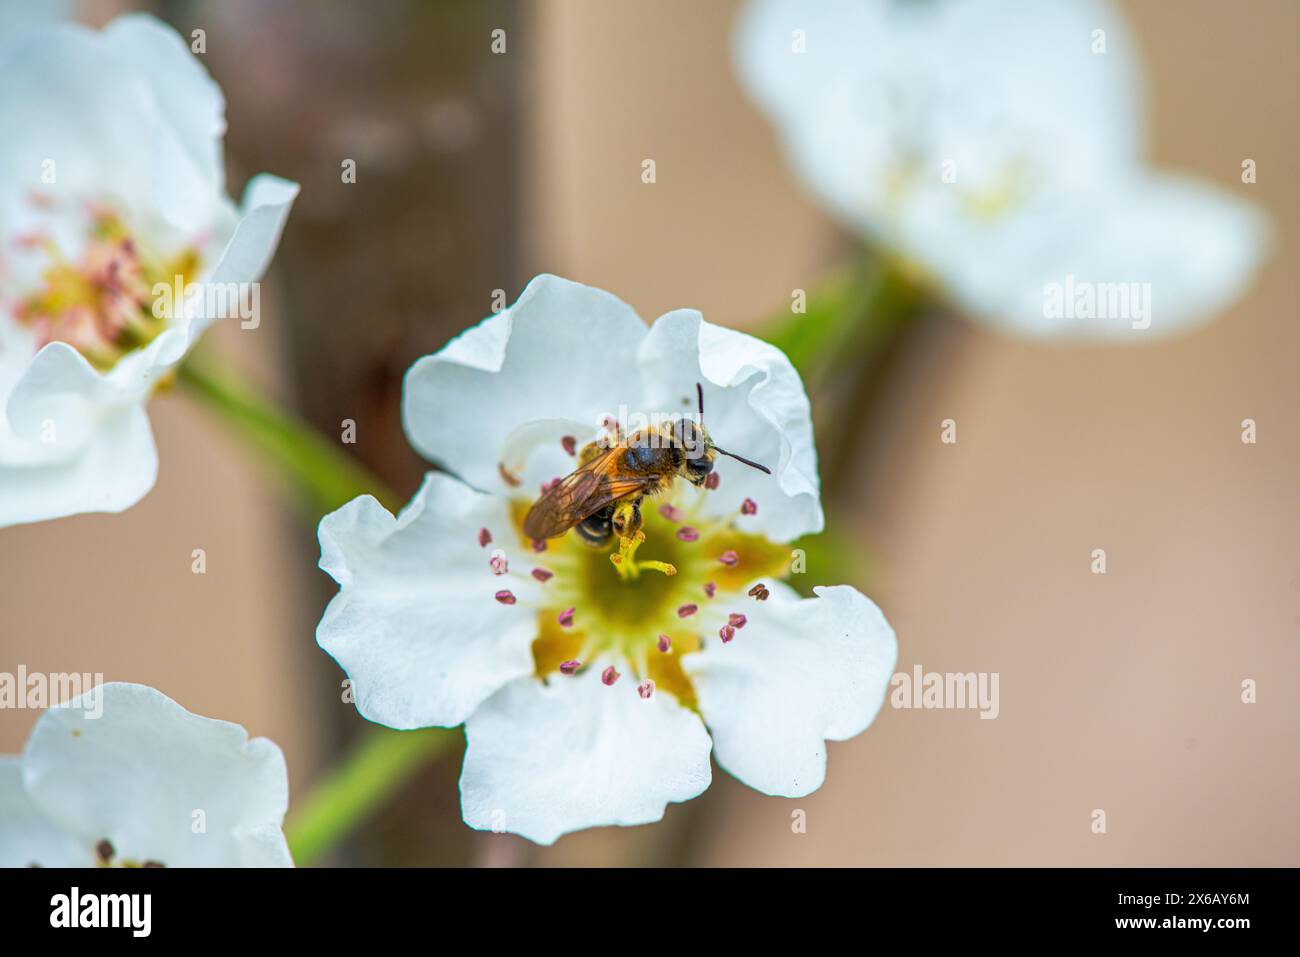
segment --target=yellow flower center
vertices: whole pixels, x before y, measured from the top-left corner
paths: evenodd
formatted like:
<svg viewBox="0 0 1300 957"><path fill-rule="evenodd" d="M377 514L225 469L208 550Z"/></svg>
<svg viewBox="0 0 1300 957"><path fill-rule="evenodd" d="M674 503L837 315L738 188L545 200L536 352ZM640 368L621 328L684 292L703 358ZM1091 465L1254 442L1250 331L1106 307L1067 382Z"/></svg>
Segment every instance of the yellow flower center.
<svg viewBox="0 0 1300 957"><path fill-rule="evenodd" d="M42 274L40 287L18 303L14 311L18 321L36 331L39 347L53 341L64 341L76 348L100 371L110 370L123 355L147 345L167 328L171 317L155 315L152 291L159 282L171 288L178 278L182 286L199 271L199 252L191 247L170 258L148 256L139 246L119 216L109 210L96 210L92 216L90 234L80 260L70 261L51 238L40 236L26 238L25 244L41 249L50 259Z"/></svg>
<svg viewBox="0 0 1300 957"><path fill-rule="evenodd" d="M547 541L541 552L523 535L522 522L531 502L518 500L513 507L514 529L540 584L543 597L537 616L538 636L532 645L537 676L571 673L575 662L582 668L599 658L611 658L632 671L632 681L653 681L653 688L669 691L684 705L695 708L695 694L681 664L681 656L699 649L704 641L721 641L718 622L735 615L740 621L753 597L746 595L745 586L754 580L783 578L789 571L790 549L744 530L740 504L730 517L704 517L701 513L706 496L725 493L697 491L679 479L665 501L648 499L642 503L644 542L636 549L635 560L643 569L635 576L626 574L610 560L620 550L617 536L606 547L592 547L572 533ZM660 564L673 566L675 574L666 574L654 567ZM682 492L693 494L693 501L683 506Z"/></svg>

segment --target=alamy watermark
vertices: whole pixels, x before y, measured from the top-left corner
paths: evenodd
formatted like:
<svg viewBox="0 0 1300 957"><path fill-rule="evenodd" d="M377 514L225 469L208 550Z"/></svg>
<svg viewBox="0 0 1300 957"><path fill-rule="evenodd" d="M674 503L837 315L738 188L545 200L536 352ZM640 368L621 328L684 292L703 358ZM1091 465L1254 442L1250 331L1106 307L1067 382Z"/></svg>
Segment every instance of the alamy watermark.
<svg viewBox="0 0 1300 957"><path fill-rule="evenodd" d="M1073 274L1067 274L1063 282L1047 282L1043 288L1043 314L1046 319L1090 319L1107 320L1120 319L1129 320L1133 329L1144 330L1150 327L1152 299L1151 282L1098 282L1077 281Z"/></svg>
<svg viewBox="0 0 1300 957"><path fill-rule="evenodd" d="M16 673L0 672L0 709L25 709L42 710L53 707L65 707L76 698L78 708L84 711L86 719L97 719L103 714L103 700L102 687L104 679L103 673L56 673L28 672L25 665L20 665Z"/></svg>
<svg viewBox="0 0 1300 957"><path fill-rule="evenodd" d="M260 326L260 282L185 282L183 276L177 275L170 284L165 282L155 283L152 289L153 300L152 311L155 318L170 321L179 315L202 316L213 319L240 319L240 327L249 331Z"/></svg>
<svg viewBox="0 0 1300 957"><path fill-rule="evenodd" d="M916 664L911 672L897 672L891 679L890 705L896 709L967 709L978 710L980 719L996 719L1000 713L999 692L1000 673L949 673L925 672L921 664Z"/></svg>

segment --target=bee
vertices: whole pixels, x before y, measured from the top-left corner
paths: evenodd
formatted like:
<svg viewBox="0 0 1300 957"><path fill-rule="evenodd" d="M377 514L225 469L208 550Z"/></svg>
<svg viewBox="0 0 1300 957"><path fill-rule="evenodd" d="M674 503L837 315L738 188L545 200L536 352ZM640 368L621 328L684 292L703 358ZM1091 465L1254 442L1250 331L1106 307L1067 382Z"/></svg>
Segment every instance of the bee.
<svg viewBox="0 0 1300 957"><path fill-rule="evenodd" d="M562 535L572 528L587 544L597 547L607 544L614 532L623 537L635 536L641 525L640 505L644 498L666 492L678 476L698 487L704 486L714 467L715 454L722 454L770 475L770 468L716 446L703 425L703 386L697 382L699 424L685 416L634 433L607 448L593 442L582 449L579 467L547 489L526 514L523 532L532 539L547 539Z"/></svg>

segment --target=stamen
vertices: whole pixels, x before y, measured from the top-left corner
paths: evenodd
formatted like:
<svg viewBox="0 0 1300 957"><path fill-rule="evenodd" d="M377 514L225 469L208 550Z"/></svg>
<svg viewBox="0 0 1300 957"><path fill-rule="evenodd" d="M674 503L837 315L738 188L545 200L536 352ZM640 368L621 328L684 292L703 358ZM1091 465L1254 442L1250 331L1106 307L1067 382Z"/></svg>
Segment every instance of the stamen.
<svg viewBox="0 0 1300 957"><path fill-rule="evenodd" d="M504 551L500 549L495 549L490 558L489 564L494 574L499 576L508 573L508 562Z"/></svg>
<svg viewBox="0 0 1300 957"><path fill-rule="evenodd" d="M632 537L620 537L619 550L608 557L618 570L621 577L626 580L633 580L638 578L642 569L646 569L658 571L670 577L677 573L676 567L669 563L653 560L639 562L635 560L635 552L645 540L645 534L639 530Z"/></svg>
<svg viewBox="0 0 1300 957"><path fill-rule="evenodd" d="M576 609L571 607L560 614L557 619L558 624L562 627L567 628L572 627L574 623L574 616Z"/></svg>
<svg viewBox="0 0 1300 957"><path fill-rule="evenodd" d="M533 539L531 542L531 547L533 552L539 554L546 551L548 547L547 541L544 539Z"/></svg>
<svg viewBox="0 0 1300 957"><path fill-rule="evenodd" d="M561 663L558 667L560 672L565 675L574 675L581 666L581 662L577 660L568 660Z"/></svg>
<svg viewBox="0 0 1300 957"><path fill-rule="evenodd" d="M716 471L710 473L705 480L705 487L709 490L716 490L720 484L720 476Z"/></svg>
<svg viewBox="0 0 1300 957"><path fill-rule="evenodd" d="M573 456L576 454L576 441L575 437L566 435L561 438L561 444L564 450L568 455Z"/></svg>
<svg viewBox="0 0 1300 957"><path fill-rule="evenodd" d="M517 600L515 595L510 590L500 590L495 593L495 599L499 602L506 605L514 605Z"/></svg>
<svg viewBox="0 0 1300 957"><path fill-rule="evenodd" d="M747 618L744 614L736 613L730 613L728 620L728 624L737 629L743 628L747 622Z"/></svg>
<svg viewBox="0 0 1300 957"><path fill-rule="evenodd" d="M685 526L677 530L676 537L683 542L694 542L698 540L700 536L698 530L693 527Z"/></svg>
<svg viewBox="0 0 1300 957"><path fill-rule="evenodd" d="M661 653L666 653L670 651L672 644L670 636L666 634L660 634L658 638L657 647Z"/></svg>
<svg viewBox="0 0 1300 957"><path fill-rule="evenodd" d="M681 522L685 516L684 512L679 508L669 503L664 503L659 507L658 511L660 515L669 521L674 522Z"/></svg>
<svg viewBox="0 0 1300 957"><path fill-rule="evenodd" d="M540 582L545 583L554 577L554 573L542 567L537 567L532 569L531 574L533 578Z"/></svg>
<svg viewBox="0 0 1300 957"><path fill-rule="evenodd" d="M748 591L748 595L755 598L760 601L764 601L770 596L770 592L763 583L758 583Z"/></svg>
<svg viewBox="0 0 1300 957"><path fill-rule="evenodd" d="M757 503L751 498L746 497L743 501L740 508L741 515L754 515L757 511Z"/></svg>
<svg viewBox="0 0 1300 957"><path fill-rule="evenodd" d="M718 559L721 563L729 567L735 567L739 562L739 554L733 549L728 549L721 554Z"/></svg>
<svg viewBox="0 0 1300 957"><path fill-rule="evenodd" d="M719 631L719 635L723 643L728 643L734 639L736 633L736 629L732 625L728 624L721 627Z"/></svg>
<svg viewBox="0 0 1300 957"><path fill-rule="evenodd" d="M688 603L680 606L677 610L677 614L679 618L686 618L695 614L698 610L698 605L692 603Z"/></svg>
<svg viewBox="0 0 1300 957"><path fill-rule="evenodd" d="M716 590L716 584L711 581L704 584L703 589L707 597L711 599L715 596Z"/></svg>
<svg viewBox="0 0 1300 957"><path fill-rule="evenodd" d="M612 686L621 676L612 665L606 668L602 673L602 682L607 686Z"/></svg>
<svg viewBox="0 0 1300 957"><path fill-rule="evenodd" d="M655 685L654 681L650 679L646 679L638 686L637 690L640 697L647 700L651 698L655 690Z"/></svg>
<svg viewBox="0 0 1300 957"><path fill-rule="evenodd" d="M485 526L479 530L478 537L478 541L481 547L485 547L493 541L492 537L489 531Z"/></svg>
<svg viewBox="0 0 1300 957"><path fill-rule="evenodd" d="M110 863L115 856L115 849L111 842L104 838L96 844L95 849L96 856L100 863L106 865Z"/></svg>

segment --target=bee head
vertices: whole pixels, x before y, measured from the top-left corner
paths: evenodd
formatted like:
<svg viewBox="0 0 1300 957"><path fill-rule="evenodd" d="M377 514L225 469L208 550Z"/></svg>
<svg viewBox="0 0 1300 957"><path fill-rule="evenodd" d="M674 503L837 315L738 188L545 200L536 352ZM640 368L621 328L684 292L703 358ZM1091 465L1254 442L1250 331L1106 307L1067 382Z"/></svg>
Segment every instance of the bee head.
<svg viewBox="0 0 1300 957"><path fill-rule="evenodd" d="M712 471L714 464L713 445L703 425L686 416L672 422L671 431L674 442L684 451L683 475L695 485L702 485Z"/></svg>

